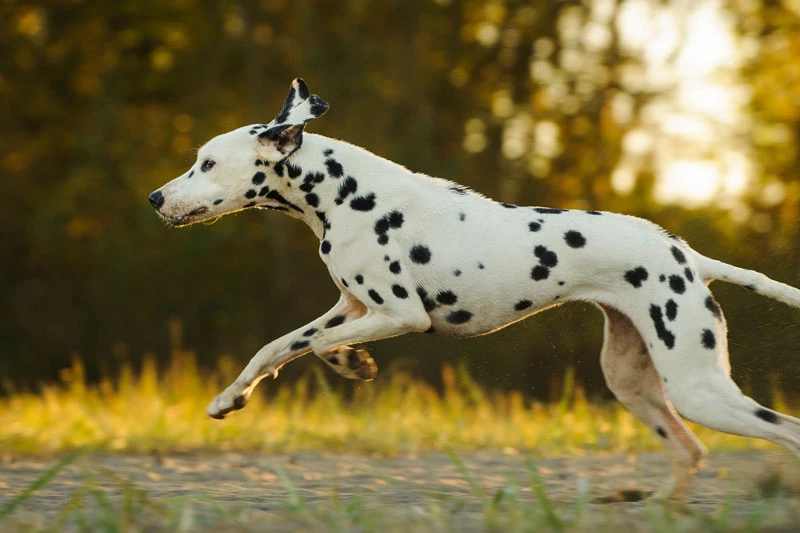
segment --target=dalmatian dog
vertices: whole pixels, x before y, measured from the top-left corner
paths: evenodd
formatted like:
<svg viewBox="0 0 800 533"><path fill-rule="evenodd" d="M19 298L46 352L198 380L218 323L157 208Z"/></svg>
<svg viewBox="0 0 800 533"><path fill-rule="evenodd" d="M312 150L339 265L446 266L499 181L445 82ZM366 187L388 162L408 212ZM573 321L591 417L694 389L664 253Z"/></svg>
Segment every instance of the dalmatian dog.
<svg viewBox="0 0 800 533"><path fill-rule="evenodd" d="M706 449L677 414L718 431L770 440L800 455L800 420L765 408L743 394L730 378L725 319L707 286L712 279L730 282L795 307L800 307L800 290L766 277L701 255L680 238L643 219L606 212L520 206L496 202L456 183L414 172L346 142L303 132L306 123L325 114L329 105L296 78L278 116L269 123L246 126L216 137L199 149L196 163L186 172L148 196L160 216L173 226L185 226L249 208L278 210L307 224L320 241L319 255L341 293L338 302L324 315L262 347L234 382L209 403L207 415L218 419L245 406L256 384L296 358L312 351L337 373L351 379L371 380L378 370L370 354L352 345L413 332L459 337L484 335L566 301L594 302L606 316L601 361L606 382L618 399L659 436L671 454L671 476L656 495L682 499Z"/></svg>

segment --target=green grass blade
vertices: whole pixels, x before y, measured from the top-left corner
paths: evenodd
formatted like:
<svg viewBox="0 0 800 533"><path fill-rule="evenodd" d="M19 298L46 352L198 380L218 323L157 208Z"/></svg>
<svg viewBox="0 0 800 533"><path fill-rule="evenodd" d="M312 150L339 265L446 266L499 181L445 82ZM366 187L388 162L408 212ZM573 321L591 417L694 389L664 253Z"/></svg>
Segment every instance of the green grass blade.
<svg viewBox="0 0 800 533"><path fill-rule="evenodd" d="M77 459L81 452L73 452L63 458L50 468L44 472L19 494L4 504L0 509L0 518L3 518L13 512L17 507L23 503L37 491L46 485L62 470Z"/></svg>
<svg viewBox="0 0 800 533"><path fill-rule="evenodd" d="M562 521L558 516L546 491L546 488L539 474L537 466L531 460L527 460L527 464L529 472L529 476L532 490L539 502L545 514L546 521L554 531L564 531L564 525Z"/></svg>

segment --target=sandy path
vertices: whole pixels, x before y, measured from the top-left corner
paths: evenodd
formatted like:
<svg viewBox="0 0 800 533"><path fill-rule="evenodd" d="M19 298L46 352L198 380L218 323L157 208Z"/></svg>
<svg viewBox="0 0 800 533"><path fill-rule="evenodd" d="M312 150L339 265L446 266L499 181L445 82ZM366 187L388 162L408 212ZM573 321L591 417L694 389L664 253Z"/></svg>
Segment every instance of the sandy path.
<svg viewBox="0 0 800 533"><path fill-rule="evenodd" d="M224 507L240 506L255 520L268 519L291 498L285 482L279 478L284 471L307 504L330 502L335 491L343 502L356 497L372 506L386 507L394 512L405 509L424 508L433 501L463 507L465 526L473 520L481 530L481 511L477 496L455 463L445 454L431 453L413 457L388 458L308 452L278 455L234 453L155 456L97 455L80 457L14 512L14 520L35 515L39 520L55 516L75 490L82 485L88 474L113 502L120 497L119 483L101 472L107 471L133 482L137 488L145 490L152 501L173 497L200 495ZM788 478L776 492L790 497L770 512L772 525L790 532L800 523L800 504L797 478L800 467L790 456L770 452L741 452L711 455L697 476L688 504L696 512L714 514L728 501L735 502L733 513L744 517L764 502L764 480L777 472ZM558 508L568 509L587 485L592 496L615 494L621 489L655 490L666 474L667 462L665 454L645 454L637 456L606 455L538 460L536 464L550 496ZM493 450L464 453L459 457L490 495L517 482L520 500L537 504L530 488L525 457ZM15 496L55 461L18 458L0 465L0 504ZM589 506L589 513L617 513L636 530L645 530L647 505L640 501Z"/></svg>

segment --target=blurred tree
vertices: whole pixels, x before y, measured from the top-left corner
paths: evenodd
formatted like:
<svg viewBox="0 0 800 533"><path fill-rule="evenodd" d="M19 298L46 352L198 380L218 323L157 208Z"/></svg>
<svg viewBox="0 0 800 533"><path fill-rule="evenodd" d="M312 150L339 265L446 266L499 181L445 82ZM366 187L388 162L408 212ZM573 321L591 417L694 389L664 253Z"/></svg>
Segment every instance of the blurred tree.
<svg viewBox="0 0 800 533"><path fill-rule="evenodd" d="M279 110L288 81L301 74L333 107L312 130L356 143L419 171L457 180L506 202L621 211L650 218L683 236L704 253L760 270L785 282L800 286L800 186L795 176L800 116L797 58L800 26L793 2L736 1L723 9L712 2L491 0L296 0L86 2L71 0L11 1L0 3L0 121L1 221L4 316L0 330L0 373L19 383L54 377L75 353L86 359L90 373L113 372L121 359L137 360L149 350L167 354L169 321L183 320L186 339L207 365L227 351L244 361L263 344L328 308L336 297L307 229L276 214L249 212L208 227L179 231L164 227L148 207L146 194L184 170L194 160L193 148L212 136L244 124L269 120ZM418 336L388 341L375 350L381 364L393 360L435 380L442 361L467 355L477 376L496 386L520 388L546 398L552 378L571 363L592 391L604 392L597 362L601 327L599 314L572 304L492 336L469 342ZM742 379L789 366L800 342L800 316L735 289L718 290L733 326L732 347ZM702 181L712 184L696 204L684 193ZM798 391L800 374L786 371L783 383ZM732 192L725 179L742 175L742 186Z"/></svg>

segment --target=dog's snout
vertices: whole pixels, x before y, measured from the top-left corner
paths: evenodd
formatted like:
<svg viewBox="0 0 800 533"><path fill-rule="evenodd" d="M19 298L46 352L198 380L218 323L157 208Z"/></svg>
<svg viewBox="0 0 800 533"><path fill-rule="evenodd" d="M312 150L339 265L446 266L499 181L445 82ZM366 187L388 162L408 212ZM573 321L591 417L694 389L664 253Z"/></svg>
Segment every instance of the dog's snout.
<svg viewBox="0 0 800 533"><path fill-rule="evenodd" d="M155 191L149 195L149 200L152 206L156 209L160 209L163 205L165 201L164 197L161 191Z"/></svg>

